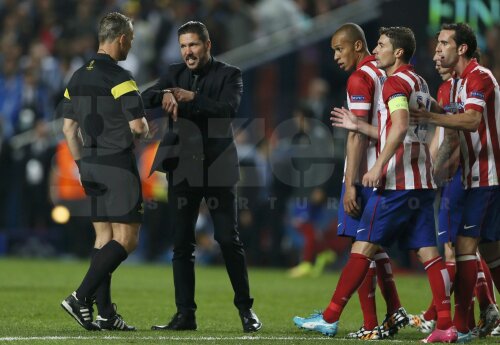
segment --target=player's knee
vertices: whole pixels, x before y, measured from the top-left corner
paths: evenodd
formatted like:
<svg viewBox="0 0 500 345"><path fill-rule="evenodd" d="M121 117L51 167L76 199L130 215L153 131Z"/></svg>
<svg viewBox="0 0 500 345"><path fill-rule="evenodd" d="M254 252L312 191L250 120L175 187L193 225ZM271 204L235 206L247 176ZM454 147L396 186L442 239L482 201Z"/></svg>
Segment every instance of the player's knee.
<svg viewBox="0 0 500 345"><path fill-rule="evenodd" d="M106 237L104 238L96 237L94 244L94 248L100 249L110 241L111 241L112 237Z"/></svg>
<svg viewBox="0 0 500 345"><path fill-rule="evenodd" d="M123 236L125 237L120 237L113 239L122 245L125 250L130 254L132 252L137 248L138 242L138 236Z"/></svg>

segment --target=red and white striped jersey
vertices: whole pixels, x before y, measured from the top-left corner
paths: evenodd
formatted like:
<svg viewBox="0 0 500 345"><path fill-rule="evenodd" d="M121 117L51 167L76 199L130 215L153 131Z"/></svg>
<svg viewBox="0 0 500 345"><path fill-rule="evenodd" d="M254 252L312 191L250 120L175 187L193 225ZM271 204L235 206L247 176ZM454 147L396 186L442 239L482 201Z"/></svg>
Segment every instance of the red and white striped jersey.
<svg viewBox="0 0 500 345"><path fill-rule="evenodd" d="M500 92L498 83L492 74L490 70L479 65L473 58L461 75L462 83L457 93L457 101L460 113L472 109L482 113L481 121L478 130L474 132L459 131L460 137L461 164L463 171L462 180L465 188L469 188L498 185L500 168L500 146L499 142L500 122Z"/></svg>
<svg viewBox="0 0 500 345"><path fill-rule="evenodd" d="M458 106L455 101L456 97L456 92L460 86L461 80L456 78L450 78L442 83L439 88L437 94L437 100L438 104L442 107L447 114L454 114L458 113ZM444 139L444 127L439 127L435 129L439 131L438 147L441 145Z"/></svg>
<svg viewBox="0 0 500 345"><path fill-rule="evenodd" d="M394 190L430 189L436 187L432 175L432 164L428 144L427 125L410 125L403 142L399 146L393 156L384 167L381 182L382 189ZM417 101L426 105L427 109L430 109L430 96L427 84L423 78L415 73L411 65L402 65L384 83L381 101L383 105L379 106L379 150L382 151L385 146L388 134L392 124L388 103L392 98L403 96L407 99L409 108L418 108Z"/></svg>
<svg viewBox="0 0 500 345"><path fill-rule="evenodd" d="M377 68L374 56L368 56L359 63L356 69L347 80L347 99L348 109L355 115L361 117L366 117L368 122L374 126L378 126L378 119L377 115L378 109L378 100L381 96L382 92L382 84L386 77L385 72ZM358 177L356 181L360 182L361 177L374 165L377 157L377 141L368 137L368 144L366 150L363 154L358 172ZM344 175L347 164L347 156L344 167Z"/></svg>

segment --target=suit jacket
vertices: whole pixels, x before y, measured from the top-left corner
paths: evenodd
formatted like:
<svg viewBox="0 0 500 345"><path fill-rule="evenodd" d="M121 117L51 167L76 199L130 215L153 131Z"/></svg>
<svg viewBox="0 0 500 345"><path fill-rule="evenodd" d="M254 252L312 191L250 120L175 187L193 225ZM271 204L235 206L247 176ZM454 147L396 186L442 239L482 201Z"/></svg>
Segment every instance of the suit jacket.
<svg viewBox="0 0 500 345"><path fill-rule="evenodd" d="M198 86L194 100L190 102L178 103L178 119L165 134L159 146L151 171L173 171L173 181L168 182L174 186L186 180L192 186L233 186L239 179L239 167L231 123L237 112L240 102L243 88L241 72L238 68L213 59L199 72ZM142 93L145 108L153 108L161 106L163 94L160 90L176 87L190 90L193 74L184 63L170 65L167 74L159 79L157 83Z"/></svg>

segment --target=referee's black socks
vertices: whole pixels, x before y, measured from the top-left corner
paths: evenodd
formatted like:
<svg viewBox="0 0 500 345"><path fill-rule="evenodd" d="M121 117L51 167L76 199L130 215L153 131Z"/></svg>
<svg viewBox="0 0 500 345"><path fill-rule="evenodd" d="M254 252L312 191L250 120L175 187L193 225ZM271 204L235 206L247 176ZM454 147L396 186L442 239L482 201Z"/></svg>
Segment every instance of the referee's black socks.
<svg viewBox="0 0 500 345"><path fill-rule="evenodd" d="M89 299L95 295L97 299L97 293L100 288L107 289L105 285L107 280L110 284L111 275L120 264L123 261L127 258L128 254L124 247L115 240L111 240L99 250L95 249L95 253L93 250L93 257L88 271L76 293L78 299L82 298ZM109 304L112 309L110 301L109 290L108 291L108 297L104 296L103 302L106 304L106 298L109 298ZM113 310L110 315L100 315L104 317L111 316L114 312ZM99 308L99 302L97 302Z"/></svg>
<svg viewBox="0 0 500 345"><path fill-rule="evenodd" d="M111 285L111 281L112 275L110 272L101 283L98 287L95 293L95 300L97 307L98 311L98 315L102 317L107 319L114 316L115 312L116 313L113 307L111 299L111 291L110 293ZM93 248L91 252L91 260L93 261L95 255L99 252L99 248Z"/></svg>

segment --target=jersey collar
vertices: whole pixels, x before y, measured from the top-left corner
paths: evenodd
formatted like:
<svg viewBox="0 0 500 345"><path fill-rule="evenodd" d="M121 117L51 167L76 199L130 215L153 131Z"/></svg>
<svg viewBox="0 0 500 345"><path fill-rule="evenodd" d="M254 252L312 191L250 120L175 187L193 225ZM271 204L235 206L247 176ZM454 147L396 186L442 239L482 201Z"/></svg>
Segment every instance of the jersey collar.
<svg viewBox="0 0 500 345"><path fill-rule="evenodd" d="M412 65L408 64L404 64L399 67L394 71L393 75L399 72L410 71L414 71L414 67Z"/></svg>
<svg viewBox="0 0 500 345"><path fill-rule="evenodd" d="M469 73L475 68L479 65L476 59L474 58L472 58L462 73L460 77L461 79L465 78L468 73Z"/></svg>
<svg viewBox="0 0 500 345"><path fill-rule="evenodd" d="M116 61L109 56L111 55L101 53L97 53L95 56L95 59L104 60L112 62L116 64L117 64L117 61Z"/></svg>
<svg viewBox="0 0 500 345"><path fill-rule="evenodd" d="M375 61L375 57L372 55L368 55L360 61L356 67L356 69L360 69L363 65L365 65L370 62Z"/></svg>

